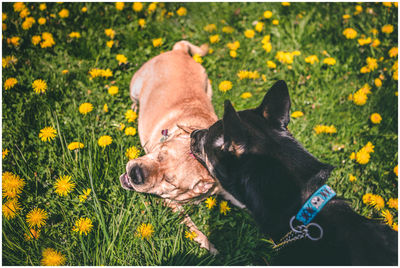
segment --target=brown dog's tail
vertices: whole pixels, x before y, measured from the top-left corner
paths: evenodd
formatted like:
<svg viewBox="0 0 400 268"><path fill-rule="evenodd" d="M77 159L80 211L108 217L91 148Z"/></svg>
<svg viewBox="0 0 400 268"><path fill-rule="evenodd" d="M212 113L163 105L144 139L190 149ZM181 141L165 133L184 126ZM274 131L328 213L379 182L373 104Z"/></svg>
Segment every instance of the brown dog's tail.
<svg viewBox="0 0 400 268"><path fill-rule="evenodd" d="M201 56L205 56L208 52L208 45L206 44L201 45L200 47L194 45L187 41L183 40L178 42L173 46L173 50L181 50L192 55L193 55L197 54Z"/></svg>

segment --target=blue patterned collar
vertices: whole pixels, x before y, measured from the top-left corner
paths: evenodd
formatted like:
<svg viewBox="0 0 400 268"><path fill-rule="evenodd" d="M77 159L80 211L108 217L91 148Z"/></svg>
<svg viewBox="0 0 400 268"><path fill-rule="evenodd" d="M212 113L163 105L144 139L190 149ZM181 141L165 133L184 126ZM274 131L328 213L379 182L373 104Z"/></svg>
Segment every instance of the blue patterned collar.
<svg viewBox="0 0 400 268"><path fill-rule="evenodd" d="M305 225L309 224L314 218L322 209L336 194L328 185L324 185L318 189L304 204L297 214L296 219L301 222Z"/></svg>

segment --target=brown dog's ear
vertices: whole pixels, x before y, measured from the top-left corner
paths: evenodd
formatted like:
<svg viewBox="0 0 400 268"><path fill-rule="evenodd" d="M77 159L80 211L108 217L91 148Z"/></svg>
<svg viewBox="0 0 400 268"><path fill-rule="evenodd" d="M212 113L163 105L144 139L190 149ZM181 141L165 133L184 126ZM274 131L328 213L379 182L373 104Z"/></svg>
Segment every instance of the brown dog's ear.
<svg viewBox="0 0 400 268"><path fill-rule="evenodd" d="M245 130L240 118L238 114L233 107L230 101L226 100L224 104L223 128L224 140L224 150L232 152L238 155L242 153L244 148L244 144L246 143L246 139Z"/></svg>
<svg viewBox="0 0 400 268"><path fill-rule="evenodd" d="M194 193L199 194L204 194L208 192L214 185L215 182L206 180L202 180L194 186L193 191Z"/></svg>
<svg viewBox="0 0 400 268"><path fill-rule="evenodd" d="M260 106L256 109L263 117L267 119L271 122L275 122L281 126L286 128L290 120L290 109L291 103L289 94L288 89L286 84L282 79L274 84L266 94Z"/></svg>

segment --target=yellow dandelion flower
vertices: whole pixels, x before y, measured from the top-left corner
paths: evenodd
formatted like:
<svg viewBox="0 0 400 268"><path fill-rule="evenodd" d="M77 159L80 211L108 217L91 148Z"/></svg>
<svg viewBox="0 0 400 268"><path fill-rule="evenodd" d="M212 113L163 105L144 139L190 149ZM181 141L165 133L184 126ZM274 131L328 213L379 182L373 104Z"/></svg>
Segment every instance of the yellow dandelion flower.
<svg viewBox="0 0 400 268"><path fill-rule="evenodd" d="M356 153L356 160L358 163L363 165L368 163L370 159L370 154L365 150L362 149Z"/></svg>
<svg viewBox="0 0 400 268"><path fill-rule="evenodd" d="M127 110L126 114L125 112L125 117L128 121L129 122L134 122L137 117L137 113L132 110Z"/></svg>
<svg viewBox="0 0 400 268"><path fill-rule="evenodd" d="M397 177L398 175L398 165L396 165L393 170L393 171L396 175Z"/></svg>
<svg viewBox="0 0 400 268"><path fill-rule="evenodd" d="M151 223L145 224L146 223L142 223L137 229L137 231L136 235L141 237L142 241L144 239L149 239L152 235L154 232L154 231L153 227Z"/></svg>
<svg viewBox="0 0 400 268"><path fill-rule="evenodd" d="M136 129L133 127L127 127L125 130L125 135L132 136L134 136L136 133Z"/></svg>
<svg viewBox="0 0 400 268"><path fill-rule="evenodd" d="M253 95L249 92L246 92L242 93L240 97L243 99L251 98L252 96Z"/></svg>
<svg viewBox="0 0 400 268"><path fill-rule="evenodd" d="M79 232L79 233L81 236L83 232L86 235L92 230L93 226L92 222L90 218L78 218L80 219L76 220L75 224L72 230L72 231Z"/></svg>
<svg viewBox="0 0 400 268"><path fill-rule="evenodd" d="M350 174L349 176L349 180L350 182L354 182L358 180L357 179L354 175Z"/></svg>
<svg viewBox="0 0 400 268"><path fill-rule="evenodd" d="M368 204L367 205L371 203L372 200L374 195L370 193L367 193L363 195L362 199L364 204Z"/></svg>
<svg viewBox="0 0 400 268"><path fill-rule="evenodd" d="M226 81L222 81L219 85L219 90L223 92L224 92L228 91L232 89L232 82L225 80Z"/></svg>
<svg viewBox="0 0 400 268"><path fill-rule="evenodd" d="M392 5L392 3L390 2L382 2L382 4L386 7L391 7Z"/></svg>
<svg viewBox="0 0 400 268"><path fill-rule="evenodd" d="M32 84L33 89L37 94L41 93L45 93L45 92L47 89L47 84L44 80L40 79L35 80Z"/></svg>
<svg viewBox="0 0 400 268"><path fill-rule="evenodd" d="M28 8L24 8L20 13L20 15L19 13L20 18L25 18L30 15L30 12Z"/></svg>
<svg viewBox="0 0 400 268"><path fill-rule="evenodd" d="M46 211L40 208L35 208L29 212L26 217L26 222L27 222L29 227L35 227L35 226L39 228L42 226L44 226L48 217Z"/></svg>
<svg viewBox="0 0 400 268"><path fill-rule="evenodd" d="M368 98L366 94L361 90L359 90L355 93L354 93L353 97L353 101L356 105L361 106L365 104Z"/></svg>
<svg viewBox="0 0 400 268"><path fill-rule="evenodd" d="M292 118L296 118L304 116L304 113L300 111L296 111L292 113L291 116Z"/></svg>
<svg viewBox="0 0 400 268"><path fill-rule="evenodd" d="M381 211L381 214L386 224L388 224L390 227L393 223L393 216L388 209L386 209Z"/></svg>
<svg viewBox="0 0 400 268"><path fill-rule="evenodd" d="M42 40L43 40L40 44L41 48L46 48L51 47L56 44L55 43L55 42L51 33L45 32L43 33L42 34Z"/></svg>
<svg viewBox="0 0 400 268"><path fill-rule="evenodd" d="M219 35L217 34L218 35L213 35L209 37L210 43L216 43L220 41Z"/></svg>
<svg viewBox="0 0 400 268"><path fill-rule="evenodd" d="M205 202L207 207L207 208L211 210L215 205L216 207L216 199L211 196L207 198Z"/></svg>
<svg viewBox="0 0 400 268"><path fill-rule="evenodd" d="M140 12L143 8L143 4L140 2L134 2L132 7L135 12Z"/></svg>
<svg viewBox="0 0 400 268"><path fill-rule="evenodd" d="M240 43L239 41L235 41L235 42L228 43L227 46L230 50L236 50L240 47Z"/></svg>
<svg viewBox="0 0 400 268"><path fill-rule="evenodd" d="M362 38L358 39L358 42L360 46L367 45L365 44L370 44L372 41L373 40L369 37L367 38Z"/></svg>
<svg viewBox="0 0 400 268"><path fill-rule="evenodd" d="M375 87L376 86L377 87L381 87L382 86L382 82L381 79L377 78L374 80Z"/></svg>
<svg viewBox="0 0 400 268"><path fill-rule="evenodd" d="M330 65L334 65L336 64L336 60L334 58L330 57L326 58L323 60L324 65L325 64Z"/></svg>
<svg viewBox="0 0 400 268"><path fill-rule="evenodd" d="M64 176L60 176L56 181L54 185L55 191L55 193L61 196L66 196L75 189L75 184L72 180L71 176L66 175Z"/></svg>
<svg viewBox="0 0 400 268"><path fill-rule="evenodd" d="M27 30L31 28L36 21L35 20L33 17L29 17L27 18L26 18L24 22L23 22L21 26L23 30Z"/></svg>
<svg viewBox="0 0 400 268"><path fill-rule="evenodd" d="M360 73L368 73L372 71L367 67L369 66L364 66L360 69Z"/></svg>
<svg viewBox="0 0 400 268"><path fill-rule="evenodd" d="M263 13L264 18L268 19L272 17L272 12L268 10Z"/></svg>
<svg viewBox="0 0 400 268"><path fill-rule="evenodd" d="M106 114L109 110L108 111L108 106L109 105L105 104L104 103L103 110Z"/></svg>
<svg viewBox="0 0 400 268"><path fill-rule="evenodd" d="M255 35L255 31L251 29L246 29L244 33L245 37L249 38L253 38Z"/></svg>
<svg viewBox="0 0 400 268"><path fill-rule="evenodd" d="M80 149L84 148L84 144L80 142L72 142L68 145L68 149L71 151L78 149Z"/></svg>
<svg viewBox="0 0 400 268"><path fill-rule="evenodd" d="M110 48L113 46L114 42L115 41L111 40L106 42L106 46Z"/></svg>
<svg viewBox="0 0 400 268"><path fill-rule="evenodd" d="M145 19L142 18L138 20L138 23L141 28L143 28L144 27L146 23Z"/></svg>
<svg viewBox="0 0 400 268"><path fill-rule="evenodd" d="M387 202L387 204L389 208L393 208L397 210L398 210L398 198L390 198Z"/></svg>
<svg viewBox="0 0 400 268"><path fill-rule="evenodd" d="M262 31L264 27L264 23L262 22L257 22L256 26L255 24L255 29L257 32L261 32Z"/></svg>
<svg viewBox="0 0 400 268"><path fill-rule="evenodd" d="M194 54L193 57L193 58L196 62L201 64L203 61L202 57L198 54Z"/></svg>
<svg viewBox="0 0 400 268"><path fill-rule="evenodd" d="M187 238L191 240L192 240L197 237L197 234L193 231L191 232L185 231L185 238Z"/></svg>
<svg viewBox="0 0 400 268"><path fill-rule="evenodd" d="M78 196L80 197L79 198L80 202L84 202L88 197L90 195L91 189L85 189L87 190L83 190L83 194Z"/></svg>
<svg viewBox="0 0 400 268"><path fill-rule="evenodd" d="M262 78L262 79L265 83L267 80L267 79L265 75L263 73Z"/></svg>
<svg viewBox="0 0 400 268"><path fill-rule="evenodd" d="M36 230L32 228L30 228L30 230L24 234L25 240L29 241L30 240L36 239L36 241L39 237L40 235L40 230Z"/></svg>
<svg viewBox="0 0 400 268"><path fill-rule="evenodd" d="M39 9L42 11L47 9L47 5L44 3L43 3L39 5Z"/></svg>
<svg viewBox="0 0 400 268"><path fill-rule="evenodd" d="M116 9L121 11L122 10L124 9L124 2L116 2L115 5Z"/></svg>
<svg viewBox="0 0 400 268"><path fill-rule="evenodd" d="M4 22L7 18L7 14L6 13L2 13L2 21Z"/></svg>
<svg viewBox="0 0 400 268"><path fill-rule="evenodd" d="M371 45L373 47L378 47L380 44L381 43L379 39L374 39Z"/></svg>
<svg viewBox="0 0 400 268"><path fill-rule="evenodd" d="M229 34L233 33L234 32L234 28L230 26L225 26L222 28L222 32Z"/></svg>
<svg viewBox="0 0 400 268"><path fill-rule="evenodd" d="M312 55L305 58L305 60L306 63L315 64L313 63L319 62L319 60L317 56L318 55Z"/></svg>
<svg viewBox="0 0 400 268"><path fill-rule="evenodd" d="M345 14L341 17L344 19L348 19L351 18L351 15L347 14Z"/></svg>
<svg viewBox="0 0 400 268"><path fill-rule="evenodd" d="M65 256L59 252L51 248L46 248L42 253L42 258L40 264L44 266L62 266L65 264L66 260Z"/></svg>
<svg viewBox="0 0 400 268"><path fill-rule="evenodd" d="M108 88L108 93L113 96L114 95L116 95L117 94L119 89L118 88L117 86L112 86Z"/></svg>
<svg viewBox="0 0 400 268"><path fill-rule="evenodd" d="M82 103L79 107L79 111L80 113L85 115L93 110L93 105L90 103Z"/></svg>
<svg viewBox="0 0 400 268"><path fill-rule="evenodd" d="M393 25L387 24L388 25L384 25L381 29L382 32L388 34L392 33L394 29Z"/></svg>
<svg viewBox="0 0 400 268"><path fill-rule="evenodd" d="M220 213L226 215L226 212L231 210L232 209L228 206L228 202L226 201L222 201L220 204Z"/></svg>
<svg viewBox="0 0 400 268"><path fill-rule="evenodd" d="M148 10L150 13L155 11L157 6L158 5L154 2L152 3L148 6Z"/></svg>
<svg viewBox="0 0 400 268"><path fill-rule="evenodd" d="M15 12L19 12L26 8L25 4L22 2L18 2L14 3L13 7Z"/></svg>
<svg viewBox="0 0 400 268"><path fill-rule="evenodd" d="M267 42L265 43L264 43L262 47L263 47L263 48L268 54L272 49L272 44L268 42Z"/></svg>
<svg viewBox="0 0 400 268"><path fill-rule="evenodd" d="M331 126L322 125L318 125L314 127L314 130L316 134L326 133L329 134L333 134L337 132L337 130L335 126L331 125Z"/></svg>
<svg viewBox="0 0 400 268"><path fill-rule="evenodd" d="M370 153L374 152L374 148L375 146L370 142L369 142L361 149L364 150L368 153Z"/></svg>
<svg viewBox="0 0 400 268"><path fill-rule="evenodd" d="M117 61L118 59L119 64L126 64L128 62L126 56L125 56L121 54L117 54L116 57Z"/></svg>
<svg viewBox="0 0 400 268"><path fill-rule="evenodd" d="M394 47L390 49L388 53L391 58L394 57L396 57L398 54L398 48L396 47Z"/></svg>
<svg viewBox="0 0 400 268"><path fill-rule="evenodd" d="M61 17L59 18L67 18L69 15L69 10L65 9L63 9L57 14Z"/></svg>
<svg viewBox="0 0 400 268"><path fill-rule="evenodd" d="M104 30L104 31L106 35L107 36L111 38L112 39L114 39L115 35L115 31L113 29L109 28L107 29Z"/></svg>
<svg viewBox="0 0 400 268"><path fill-rule="evenodd" d="M371 94L371 88L368 83L364 84L360 89L360 91L361 91L365 94L367 94L365 95Z"/></svg>
<svg viewBox="0 0 400 268"><path fill-rule="evenodd" d="M372 71L376 69L378 66L377 61L378 60L370 57L366 57L368 58L366 60L368 69Z"/></svg>
<svg viewBox="0 0 400 268"><path fill-rule="evenodd" d="M212 32L216 30L217 29L215 24L209 24L205 26L204 25L203 29L208 32Z"/></svg>
<svg viewBox="0 0 400 268"><path fill-rule="evenodd" d="M15 218L21 208L19 203L17 199L10 199L5 202L3 202L2 208L2 212L5 218L8 220Z"/></svg>
<svg viewBox="0 0 400 268"><path fill-rule="evenodd" d="M179 15L177 16L185 16L187 13L187 9L185 7L181 7L175 12Z"/></svg>
<svg viewBox="0 0 400 268"><path fill-rule="evenodd" d="M381 114L376 113L372 113L374 114L371 114L370 118L371 122L375 124L379 124L381 122L382 118L380 115Z"/></svg>
<svg viewBox="0 0 400 268"><path fill-rule="evenodd" d="M274 25L279 25L279 20L275 19L272 21L273 26Z"/></svg>
<svg viewBox="0 0 400 268"><path fill-rule="evenodd" d="M125 126L125 124L121 123L120 124L119 130L121 131L124 130Z"/></svg>
<svg viewBox="0 0 400 268"><path fill-rule="evenodd" d="M2 192L3 198L7 198L10 199L18 197L26 183L25 183L24 179L21 178L17 175L10 172L4 172L2 175Z"/></svg>
<svg viewBox="0 0 400 268"><path fill-rule="evenodd" d="M41 36L37 35L34 36L33 35L31 40L33 45L35 45L35 46L39 44L41 40Z"/></svg>
<svg viewBox="0 0 400 268"><path fill-rule="evenodd" d="M39 134L39 138L43 141L46 142L54 139L57 133L57 131L52 127L46 127L42 129L41 129Z"/></svg>
<svg viewBox="0 0 400 268"><path fill-rule="evenodd" d="M273 69L277 68L276 67L276 64L272 61L268 60L267 63L268 68Z"/></svg>
<svg viewBox="0 0 400 268"><path fill-rule="evenodd" d="M4 82L4 86L3 84L5 90L8 90L14 87L18 82L16 78L9 78Z"/></svg>
<svg viewBox="0 0 400 268"><path fill-rule="evenodd" d="M2 149L2 159L3 159L8 155L9 151L8 149Z"/></svg>
<svg viewBox="0 0 400 268"><path fill-rule="evenodd" d="M290 6L290 2L282 2L281 5L284 6Z"/></svg>
<svg viewBox="0 0 400 268"><path fill-rule="evenodd" d="M10 44L14 45L15 46L19 46L20 37L10 37L12 38L7 38L7 43Z"/></svg>
<svg viewBox="0 0 400 268"><path fill-rule="evenodd" d="M275 56L276 59L282 63L291 64L293 63L293 56L294 56L291 52L279 51L278 51Z"/></svg>
<svg viewBox="0 0 400 268"><path fill-rule="evenodd" d="M131 147L126 150L126 158L127 156L129 160L136 159L140 154L140 150L139 150L134 146Z"/></svg>
<svg viewBox="0 0 400 268"><path fill-rule="evenodd" d="M153 39L152 42L154 47L160 47L163 43L163 42L162 38L156 38L158 39Z"/></svg>
<svg viewBox="0 0 400 268"><path fill-rule="evenodd" d="M81 34L78 32L71 32L69 35L70 38L78 38L76 39L81 38Z"/></svg>
<svg viewBox="0 0 400 268"><path fill-rule="evenodd" d="M348 39L352 39L356 38L357 34L357 30L356 32L353 28L347 28L343 30L342 34Z"/></svg>
<svg viewBox="0 0 400 268"><path fill-rule="evenodd" d="M104 148L112 143L112 137L107 135L106 135L99 137L98 144L99 146Z"/></svg>
<svg viewBox="0 0 400 268"><path fill-rule="evenodd" d="M398 224L397 223L393 223L392 227L394 231L395 230L397 233L398 231Z"/></svg>

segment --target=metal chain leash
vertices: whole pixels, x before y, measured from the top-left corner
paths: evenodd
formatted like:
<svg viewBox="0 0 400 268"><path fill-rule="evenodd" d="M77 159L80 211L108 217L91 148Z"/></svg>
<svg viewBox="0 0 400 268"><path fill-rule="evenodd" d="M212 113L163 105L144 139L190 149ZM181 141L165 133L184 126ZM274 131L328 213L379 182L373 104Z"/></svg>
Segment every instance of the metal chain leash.
<svg viewBox="0 0 400 268"><path fill-rule="evenodd" d="M322 227L315 223L311 223L306 226L304 225L293 226L293 221L296 217L294 215L290 221L290 225L291 231L290 231L280 240L278 244L274 244L273 249L277 251L281 250L283 248L289 244L298 240L302 239L306 237L313 241L316 241L322 238L323 234L323 230ZM309 233L309 227L310 227L313 226L319 229L320 233L321 234L317 237L312 237Z"/></svg>

